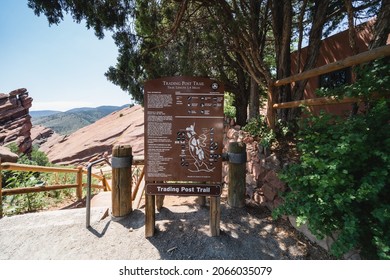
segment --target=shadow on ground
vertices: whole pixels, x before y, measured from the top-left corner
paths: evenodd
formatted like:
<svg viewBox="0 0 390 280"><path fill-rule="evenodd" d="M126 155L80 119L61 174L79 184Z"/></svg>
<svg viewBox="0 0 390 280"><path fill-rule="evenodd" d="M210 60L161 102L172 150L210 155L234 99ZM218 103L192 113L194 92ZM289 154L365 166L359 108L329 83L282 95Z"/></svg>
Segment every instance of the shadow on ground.
<svg viewBox="0 0 390 280"><path fill-rule="evenodd" d="M68 259L77 260L88 259L97 260L101 259L122 260L222 260L295 259L329 259L327 253L322 249L309 241L284 220L273 220L268 209L257 205L248 205L243 208L231 208L225 202L221 202L221 209L220 236L214 237L210 236L209 219L209 210L207 206L201 207L194 201L186 200L177 200L172 203L165 203L165 207L156 212L156 232L153 237L145 238L144 213L142 209L135 210L127 216L121 219L110 217L108 207L92 208L91 214L91 227L86 228L86 213L85 208L34 213L0 219L0 259Z"/></svg>

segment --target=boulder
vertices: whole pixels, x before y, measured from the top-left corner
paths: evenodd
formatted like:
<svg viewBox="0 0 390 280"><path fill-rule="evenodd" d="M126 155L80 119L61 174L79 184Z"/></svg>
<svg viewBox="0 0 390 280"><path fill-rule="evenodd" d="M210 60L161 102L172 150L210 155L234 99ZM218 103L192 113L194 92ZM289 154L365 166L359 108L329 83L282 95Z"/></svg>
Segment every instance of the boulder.
<svg viewBox="0 0 390 280"><path fill-rule="evenodd" d="M19 157L18 156L18 155L10 151L10 149L6 147L2 146L0 146L0 158L1 162L9 162L16 163Z"/></svg>

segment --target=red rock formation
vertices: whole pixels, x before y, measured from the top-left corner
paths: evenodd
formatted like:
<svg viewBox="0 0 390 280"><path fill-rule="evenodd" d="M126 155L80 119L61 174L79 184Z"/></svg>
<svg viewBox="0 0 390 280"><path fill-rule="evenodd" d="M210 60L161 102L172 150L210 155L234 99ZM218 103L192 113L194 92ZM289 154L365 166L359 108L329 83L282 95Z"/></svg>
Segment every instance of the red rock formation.
<svg viewBox="0 0 390 280"><path fill-rule="evenodd" d="M49 138L53 137L57 137L60 136L56 133L50 128L38 125L34 125L31 130L31 138L33 142L33 145L37 145L40 146L49 140Z"/></svg>
<svg viewBox="0 0 390 280"><path fill-rule="evenodd" d="M32 148L32 142L30 132L32 125L29 113L29 108L31 107L33 98L29 97L27 90L23 88L12 91L8 94L0 93L0 145L6 145L11 143L15 143L18 145L20 153L29 153Z"/></svg>
<svg viewBox="0 0 390 280"><path fill-rule="evenodd" d="M103 118L88 126L84 127L73 133L65 136L55 135L51 136L47 141L41 145L40 150L46 153L49 159L52 163L77 165L78 164L85 163L106 153L111 155L112 147L116 144L130 144L133 149L133 155L143 155L144 143L143 145L144 125L144 112L142 107L138 105L131 108L126 108L111 114Z"/></svg>

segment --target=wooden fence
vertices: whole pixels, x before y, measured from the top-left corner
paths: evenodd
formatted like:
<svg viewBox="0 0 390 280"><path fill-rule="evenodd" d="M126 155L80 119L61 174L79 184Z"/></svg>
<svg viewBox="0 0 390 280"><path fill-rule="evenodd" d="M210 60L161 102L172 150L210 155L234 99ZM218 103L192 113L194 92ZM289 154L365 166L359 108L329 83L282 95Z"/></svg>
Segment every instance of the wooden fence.
<svg viewBox="0 0 390 280"><path fill-rule="evenodd" d="M278 109L299 107L301 105L317 106L320 105L331 105L345 103L351 103L361 101L357 98L348 98L340 99L329 97L308 99L296 101L280 103L276 103L275 87L286 85L298 81L307 79L355 65L364 63L383 57L390 56L390 45L386 45L381 47L361 53L357 55L349 57L345 59L324 65L320 67L303 72L274 82L269 88L268 92L267 115L267 123L271 129L275 129L275 110Z"/></svg>
<svg viewBox="0 0 390 280"><path fill-rule="evenodd" d="M6 162L2 163L0 161L0 219L3 215L2 202L2 196L11 195L32 193L65 189L76 188L76 195L78 199L82 199L82 190L87 184L83 182L83 175L88 173L81 167L75 168L53 167L34 166L21 164L11 163ZM38 186L7 189L2 189L2 170L6 170L28 172L38 172L55 173L76 174L76 179L74 184L64 184L48 185ZM96 174L92 174L92 178L93 177L97 179L103 184L99 185L94 184L90 186L98 189L108 190L112 190L105 176L101 176Z"/></svg>

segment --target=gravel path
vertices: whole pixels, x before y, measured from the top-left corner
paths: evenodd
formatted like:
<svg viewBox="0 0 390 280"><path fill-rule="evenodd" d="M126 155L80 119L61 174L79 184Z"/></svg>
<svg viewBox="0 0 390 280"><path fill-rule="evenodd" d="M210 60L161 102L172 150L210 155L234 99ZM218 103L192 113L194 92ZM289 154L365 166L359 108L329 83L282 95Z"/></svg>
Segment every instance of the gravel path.
<svg viewBox="0 0 390 280"><path fill-rule="evenodd" d="M144 210L135 210L128 216L118 221L114 221L111 217L105 215L107 207L100 207L92 208L91 223L91 228L87 229L85 225L85 208L32 213L0 219L0 260L20 260L25 259L32 260L51 259L62 260L66 259L77 260L100 260L104 259L119 260L129 259L134 260L183 260L190 259L203 260L211 259L218 260L249 259L253 260L262 259L270 260L275 259L330 259L323 249L313 244L300 234L285 221L281 220L275 221L270 217L270 212L265 208L256 205L238 209L229 207L225 202L221 202L221 233L219 237L211 237L209 231L209 212L208 207L200 207L196 204L184 200L184 204L175 203L164 207L156 215L156 233L154 237L144 238Z"/></svg>

